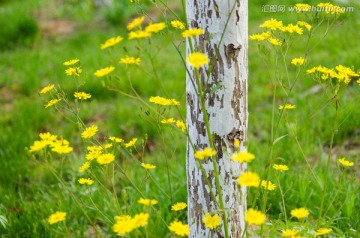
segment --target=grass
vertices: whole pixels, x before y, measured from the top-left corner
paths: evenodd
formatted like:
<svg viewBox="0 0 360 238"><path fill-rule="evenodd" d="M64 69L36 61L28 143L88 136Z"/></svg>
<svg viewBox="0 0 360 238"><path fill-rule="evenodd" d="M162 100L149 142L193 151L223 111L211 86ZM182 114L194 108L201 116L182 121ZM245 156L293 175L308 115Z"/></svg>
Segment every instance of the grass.
<svg viewBox="0 0 360 238"><path fill-rule="evenodd" d="M118 59L117 55L104 54L98 46L108 38L117 35L125 35L125 27L108 25L100 19L89 17L83 7L74 7L70 13L64 10L70 6L62 3L57 9L49 8L55 1L48 3L39 0L40 7L54 13L57 19L66 18L77 24L76 30L67 35L41 35L29 46L20 46L0 53L0 70L2 74L0 81L0 110L4 112L0 117L0 165L2 172L0 183L0 215L4 215L8 221L6 228L0 226L0 234L4 237L61 237L63 233L58 233L45 221L50 214L58 210L70 210L67 223L74 237L94 237L94 230L72 198L71 193L88 208L88 216L104 229L110 225L107 219L113 220L113 216L120 211L114 204L109 194L103 194L97 186L92 190L81 189L75 184L78 177L77 169L84 161L86 143L79 138L80 132L78 125L70 122L68 116L63 111L45 110L38 92L40 88L50 83L59 84L70 96L76 89L71 78L65 76L62 62L75 57L80 58L82 67L87 74L87 82L83 89L94 97L83 106L81 118L85 123L98 123L103 135L112 134L128 139L133 137L146 138L145 160L157 164L156 172L150 172L151 177L135 164L139 161L122 158L126 173L117 178L117 193L123 210L131 214L139 213L142 207L132 206L140 197L126 177L130 177L144 194L159 201L158 208L168 225L176 216L183 221L186 213L173 214L170 210L171 203L186 201L185 137L174 129L158 126L158 117L144 105L140 106L138 102L108 90L92 74L94 70L106 66L108 61ZM300 109L289 115L289 121L296 123L297 135L303 150L320 181L325 179L323 168L326 163L332 129L328 122L334 113L334 108L330 106L323 108L330 96L322 91L306 94L318 84L304 74L289 100ZM258 56L256 43L249 42L249 107L248 150L256 154L257 163L251 163L251 169L261 172L268 166L273 90L269 76ZM313 218L317 217L321 195L306 167L299 149L285 124L281 124L277 137L287 135L274 146L273 156L275 160L292 166L297 173L287 173L279 178L286 193L287 210L302 206L308 207ZM332 165L329 175L330 180L325 205L328 210L325 224L329 224L340 237L358 237L360 228L360 219L355 214L360 207L359 198L360 194L358 164L341 177L341 170ZM153 72L149 73L138 71L132 72L134 86L145 101L154 94L176 98L184 102L185 96L185 71L174 48L167 37L157 37L152 44L162 47L155 61L160 80L155 79ZM312 53L310 65L321 65L333 67L339 64L357 67L360 50L355 39L360 23L354 12L340 25L323 40L318 35L312 43L321 42ZM359 131L360 123L358 105L360 99L358 85L354 84L349 86L340 101L339 124L335 138L333 159L344 156L353 161L357 160L360 140ZM69 140L75 149L75 153L61 163L55 163L55 167L61 169L67 189L54 177L47 165L32 157L27 149L38 137L39 132L50 131ZM275 17L290 23L296 17L292 14L261 13L261 3L250 2L249 34L259 32L258 25L268 18ZM268 215L274 225L282 223L280 198L280 191L270 193ZM148 237L167 237L169 232L158 215L153 215L154 223L147 229L152 232ZM248 197L249 205L261 207L261 203L251 204L255 197L262 196L250 188ZM303 42L298 42L292 53L294 57L303 54ZM24 7L34 16L39 5L27 3ZM104 216L99 217L90 198L104 211ZM118 55L133 50L133 46L127 44L127 48L118 48ZM4 7L13 8L18 4L9 0ZM274 99L280 105L284 99L284 93ZM125 79L120 76L123 80L117 87L126 88ZM150 61L144 61L144 68L150 69ZM125 70L117 69L116 74L125 74ZM58 232L66 232L65 228L59 226ZM93 17L97 9L91 9ZM165 111L170 116L175 112ZM358 10L359 5L353 4Z"/></svg>

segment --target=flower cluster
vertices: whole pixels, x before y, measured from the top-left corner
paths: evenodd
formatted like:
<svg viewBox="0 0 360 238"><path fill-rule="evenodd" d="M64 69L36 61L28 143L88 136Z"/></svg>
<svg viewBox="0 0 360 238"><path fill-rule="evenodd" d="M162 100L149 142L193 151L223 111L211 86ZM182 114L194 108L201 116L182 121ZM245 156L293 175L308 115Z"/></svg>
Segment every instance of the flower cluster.
<svg viewBox="0 0 360 238"><path fill-rule="evenodd" d="M127 215L115 216L115 223L112 228L112 229L116 234L120 236L124 236L128 234L134 230L140 227L145 227L148 223L149 214L147 213L142 213L138 214L133 217Z"/></svg>
<svg viewBox="0 0 360 238"><path fill-rule="evenodd" d="M347 86L351 81L352 79L356 79L355 80L360 78L360 74L359 73L355 73L351 68L343 66L344 65L339 65L333 68L329 68L322 66L317 66L307 70L306 72L309 74L316 74L315 78L319 78L319 77L324 80L329 80L333 79L337 80L338 83L343 83ZM356 81L359 83L360 85L360 81Z"/></svg>
<svg viewBox="0 0 360 238"><path fill-rule="evenodd" d="M42 151L45 148L50 147L52 152L54 152L60 154L67 154L73 151L73 148L69 146L69 142L61 137L60 139L57 139L57 136L52 134L48 132L44 133L39 133L40 140L38 140L34 141L33 145L30 146L30 152Z"/></svg>

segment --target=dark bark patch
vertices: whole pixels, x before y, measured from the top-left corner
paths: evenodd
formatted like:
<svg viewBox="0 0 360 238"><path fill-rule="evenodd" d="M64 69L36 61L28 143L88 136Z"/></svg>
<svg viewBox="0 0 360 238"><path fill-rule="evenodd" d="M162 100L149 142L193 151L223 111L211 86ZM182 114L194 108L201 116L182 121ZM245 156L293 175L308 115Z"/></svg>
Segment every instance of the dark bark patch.
<svg viewBox="0 0 360 238"><path fill-rule="evenodd" d="M227 63L227 67L230 69L232 65L232 61L238 62L237 61L237 60L240 50L243 47L240 45L236 47L235 48L234 44L227 44L229 45L225 45L225 54Z"/></svg>

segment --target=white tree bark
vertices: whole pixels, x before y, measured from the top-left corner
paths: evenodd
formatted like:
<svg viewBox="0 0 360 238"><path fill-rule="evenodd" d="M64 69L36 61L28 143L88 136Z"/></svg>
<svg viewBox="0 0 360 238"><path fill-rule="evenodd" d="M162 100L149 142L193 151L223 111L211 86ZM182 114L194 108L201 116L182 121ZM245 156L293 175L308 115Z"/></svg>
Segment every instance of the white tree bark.
<svg viewBox="0 0 360 238"><path fill-rule="evenodd" d="M246 207L246 188L239 189L237 178L245 169L246 164L241 166L237 163L230 160L231 155L234 150L234 139L240 139L241 151L245 149L247 130L247 92L248 60L247 56L248 44L248 5L247 0L186 0L186 10L189 27L196 28L202 28L206 33L193 39L195 50L206 54L210 59L215 60L214 67L210 75L209 85L205 93L207 111L210 123L211 132L213 136L220 176L220 180L228 223L230 237L241 237L245 227L244 214ZM207 229L201 221L205 212L217 212L221 217L221 212L212 199L209 188L206 184L200 169L196 166L193 148L188 140L187 147L188 206L188 219L191 232L189 237L197 238L204 237L225 237L224 228L220 231ZM189 65L190 75L187 74L186 84L187 98L187 126L191 139L197 151L206 147L210 147L208 138L198 97L191 79L195 80L194 68ZM210 159L201 162L205 169L215 195L219 196L215 185L214 168ZM199 69L202 86L205 86L206 72L212 63ZM220 83L224 85L214 93L210 93L212 88ZM227 20L228 24L223 36L222 41L219 45ZM187 44L187 54L190 54L190 46ZM215 55L219 47L218 55Z"/></svg>

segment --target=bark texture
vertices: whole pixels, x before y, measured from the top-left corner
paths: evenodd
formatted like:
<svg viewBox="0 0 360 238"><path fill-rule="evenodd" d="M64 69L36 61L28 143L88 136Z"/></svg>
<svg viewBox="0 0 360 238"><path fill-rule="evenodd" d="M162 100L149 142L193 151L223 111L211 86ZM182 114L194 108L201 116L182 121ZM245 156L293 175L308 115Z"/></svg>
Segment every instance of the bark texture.
<svg viewBox="0 0 360 238"><path fill-rule="evenodd" d="M211 131L217 153L217 160L219 168L220 180L225 207L228 217L228 229L231 237L241 237L245 227L244 214L246 207L246 190L238 187L237 178L244 170L246 165L241 166L230 160L231 155L234 150L234 140L239 138L242 151L245 146L247 131L247 93L248 61L247 54L248 46L247 42L248 36L248 5L247 0L186 0L187 17L190 28L203 28L206 33L193 39L194 50L207 54L211 62L216 61L210 75L209 83L205 93L207 113L209 118ZM196 165L193 150L188 140L187 147L188 206L188 219L191 232L189 237L197 238L206 237L224 237L224 229L220 231L206 229L202 221L203 216L205 212L216 212L221 215L212 198L208 187L200 170ZM186 82L187 104L187 127L191 138L197 151L206 147L210 147L208 137L203 119L203 114L195 88L191 80L195 80L194 69L189 66L190 72L187 76ZM202 162L215 194L217 197L213 165L209 159ZM211 63L199 69L200 76L203 87L207 78L206 73ZM213 93L210 92L215 86L222 84L220 88ZM219 45L227 20L228 24L221 43ZM187 55L191 52L188 44Z"/></svg>

